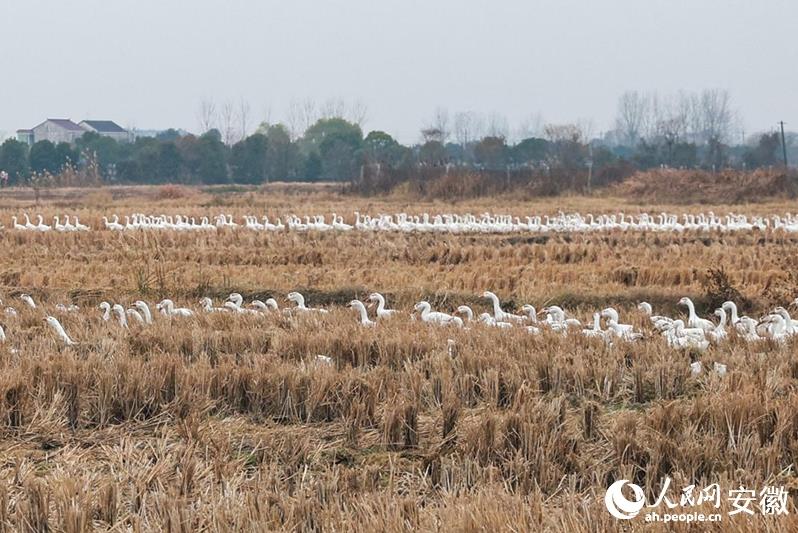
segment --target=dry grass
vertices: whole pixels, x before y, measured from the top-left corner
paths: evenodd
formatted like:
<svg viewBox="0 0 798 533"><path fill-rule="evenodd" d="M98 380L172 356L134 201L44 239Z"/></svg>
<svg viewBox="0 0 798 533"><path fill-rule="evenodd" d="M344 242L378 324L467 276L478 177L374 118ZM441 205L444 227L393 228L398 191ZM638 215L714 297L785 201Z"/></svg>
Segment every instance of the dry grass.
<svg viewBox="0 0 798 533"><path fill-rule="evenodd" d="M102 298L124 303L170 295L181 304L194 305L200 296L243 292L246 297L284 296L291 289L304 290L311 305L335 305L380 289L402 310L424 296L445 310L462 303L487 308L475 295L492 288L512 307L556 301L584 319L594 308L611 302L642 328L645 321L631 309L639 299L649 299L658 312L673 313L679 296L692 295L701 305L712 301L714 291L737 289L756 310L794 296L795 243L787 237L766 233L721 236L620 234L532 239L517 236L277 235L225 232L215 235L145 234L29 235L0 231L0 295L7 303L20 292L31 292L45 309L22 309L17 319L1 319L10 340L0 351L0 530L296 531L612 531L631 528L610 518L603 505L604 490L617 478L633 479L652 495L668 475L679 488L690 483L760 487L766 481L798 489L793 471L798 450L798 373L794 345L749 345L736 341L700 356L707 368L716 360L728 364L728 376L690 376L687 354L670 351L659 338L611 349L585 339L480 329L465 332L430 328L402 317L371 330L358 327L351 312L339 307L321 320L208 315L125 331L101 322L93 308ZM290 204L297 213L422 210L529 212L568 208L598 211L617 207L608 200L569 198L557 206L485 201L455 206L407 206L396 200L356 204L329 191L312 191L302 196L254 191L219 193L201 191L170 201L149 190L115 195L111 205L99 209L67 195L38 208L45 213L77 212L87 222L113 211L284 213ZM788 517L726 517L716 531L790 530L798 528L793 502ZM40 318L67 299L82 305L82 314L64 316L64 325L80 346L61 349ZM24 196L0 202L3 221L27 207ZM652 525L645 529L686 532L686 526ZM315 354L329 355L333 367L315 365ZM723 283L709 269L725 264ZM449 337L457 341L454 358L446 352ZM783 211L787 205L768 205L758 211Z"/></svg>

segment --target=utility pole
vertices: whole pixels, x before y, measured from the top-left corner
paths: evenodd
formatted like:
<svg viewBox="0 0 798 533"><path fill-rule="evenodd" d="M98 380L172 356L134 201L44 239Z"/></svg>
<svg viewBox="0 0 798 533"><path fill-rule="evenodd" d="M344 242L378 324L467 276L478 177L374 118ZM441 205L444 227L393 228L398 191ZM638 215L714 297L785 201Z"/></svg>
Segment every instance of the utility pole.
<svg viewBox="0 0 798 533"><path fill-rule="evenodd" d="M780 121L779 123L781 131L781 137L783 153L783 157L784 167L788 169L788 163L786 147L784 128L784 121Z"/></svg>

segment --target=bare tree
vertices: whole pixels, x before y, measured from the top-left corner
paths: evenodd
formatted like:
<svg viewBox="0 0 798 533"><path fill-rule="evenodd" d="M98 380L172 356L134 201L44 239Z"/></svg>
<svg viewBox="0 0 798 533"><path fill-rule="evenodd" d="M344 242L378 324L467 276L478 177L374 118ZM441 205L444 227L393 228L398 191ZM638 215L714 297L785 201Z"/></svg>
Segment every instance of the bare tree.
<svg viewBox="0 0 798 533"><path fill-rule="evenodd" d="M350 121L356 124L362 128L366 122L368 115L368 106L361 100L360 99L353 101L350 105L348 114Z"/></svg>
<svg viewBox="0 0 798 533"><path fill-rule="evenodd" d="M620 136L621 142L629 146L636 145L644 134L651 109L651 98L636 91L627 91L621 95L619 99L616 120L616 128Z"/></svg>
<svg viewBox="0 0 798 533"><path fill-rule="evenodd" d="M347 118L347 104L342 98L328 98L321 107L319 115L319 118L323 118L327 119L332 118Z"/></svg>
<svg viewBox="0 0 798 533"><path fill-rule="evenodd" d="M222 137L223 142L228 145L232 145L235 141L236 134L235 129L237 120L235 106L232 101L226 101L221 108L220 117L221 117Z"/></svg>
<svg viewBox="0 0 798 533"><path fill-rule="evenodd" d="M217 119L217 110L215 102L209 99L204 99L200 102L200 106L198 112L198 117L201 133L205 133L216 127Z"/></svg>
<svg viewBox="0 0 798 533"><path fill-rule="evenodd" d="M296 140L303 135L305 131L319 119L321 115L315 103L312 99L309 98L302 101L294 100L289 104L286 121L292 140Z"/></svg>
<svg viewBox="0 0 798 533"><path fill-rule="evenodd" d="M438 107L435 111L434 115L431 121L423 128L421 132L425 142L436 141L445 144L450 135L449 126L449 115L447 110L442 107Z"/></svg>
<svg viewBox="0 0 798 533"><path fill-rule="evenodd" d="M719 89L704 90L700 96L699 116L703 134L707 143L721 143L726 142L729 138L736 118L735 113L731 107L731 100L728 91Z"/></svg>
<svg viewBox="0 0 798 533"><path fill-rule="evenodd" d="M544 122L542 114L538 112L529 115L522 119L516 131L516 136L517 140L522 140L527 138L538 137L542 135Z"/></svg>
<svg viewBox="0 0 798 533"><path fill-rule="evenodd" d="M472 142L475 140L475 136L474 127L475 117L473 112L459 112L454 115L453 125L453 129L456 142L465 148Z"/></svg>
<svg viewBox="0 0 798 533"><path fill-rule="evenodd" d="M250 126L249 122L251 110L250 104L242 97L239 102L238 112L238 116L240 129L239 136L239 140L245 139L248 135Z"/></svg>
<svg viewBox="0 0 798 533"><path fill-rule="evenodd" d="M570 142L579 143L583 141L583 131L580 125L572 123L566 124L546 124L543 129L545 138L552 142Z"/></svg>
<svg viewBox="0 0 798 533"><path fill-rule="evenodd" d="M487 136L506 139L509 132L509 126L507 118L503 115L497 112L493 112L488 116L487 125Z"/></svg>

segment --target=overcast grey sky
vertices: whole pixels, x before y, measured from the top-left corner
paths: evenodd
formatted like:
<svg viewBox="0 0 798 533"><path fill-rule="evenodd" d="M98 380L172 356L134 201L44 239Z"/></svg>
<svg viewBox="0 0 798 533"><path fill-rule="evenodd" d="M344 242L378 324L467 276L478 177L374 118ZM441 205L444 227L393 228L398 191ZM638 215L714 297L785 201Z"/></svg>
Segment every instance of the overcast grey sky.
<svg viewBox="0 0 798 533"><path fill-rule="evenodd" d="M592 118L596 134L612 125L618 96L628 88L665 93L708 88L728 88L750 131L770 128L781 118L798 128L798 2L787 0L502 0L487 1L465 0L225 0L1 0L0 5L0 131L31 127L47 117L111 119L129 127L198 129L198 109L201 99L249 101L254 119L282 120L292 100L340 98L363 101L369 109L365 129L383 129L409 143L418 139L418 130L437 108L506 114L512 125L538 111L550 123Z"/></svg>

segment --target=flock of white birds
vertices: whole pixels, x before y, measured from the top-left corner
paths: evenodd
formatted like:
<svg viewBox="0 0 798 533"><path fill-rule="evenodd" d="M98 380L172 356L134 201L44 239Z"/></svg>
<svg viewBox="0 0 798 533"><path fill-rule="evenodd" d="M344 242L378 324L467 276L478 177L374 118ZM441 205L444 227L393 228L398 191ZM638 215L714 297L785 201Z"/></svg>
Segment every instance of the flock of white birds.
<svg viewBox="0 0 798 533"><path fill-rule="evenodd" d="M591 325L587 328L578 320L570 316L559 306L547 306L539 314L533 305L523 305L518 314L505 311L497 295L489 291L482 294L492 305L492 313L484 312L477 316L469 306L461 305L451 314L433 310L429 302L421 301L415 305L411 318L432 325L468 329L483 327L510 329L520 329L535 335L548 331L563 335L578 335L601 339L610 346L616 341L635 342L655 332L659 333L671 348L704 352L712 344L721 344L734 335L750 343L769 339L782 343L798 331L798 326L784 307L776 307L772 312L757 320L747 316L738 316L738 309L734 302L728 301L714 312L718 322L699 317L691 300L685 296L677 303L686 307L687 319L654 315L650 303L641 302L637 309L647 316L651 324L650 331L635 331L634 325L621 323L618 311L611 307L593 313ZM273 297L265 301L255 300L246 305L241 294L231 293L221 307L216 307L210 298L203 298L198 309L177 306L171 299L164 299L155 306L157 314L153 314L148 303L138 300L130 308L106 302L100 303L101 319L110 323L116 321L121 328L128 329L133 322L143 327L151 325L159 314L162 319L189 318L201 313L227 313L266 316L272 313L280 313L291 316L310 314L322 315L328 313L329 309L308 307L302 294L290 291L286 299L294 305L281 309ZM357 319L363 327L374 327L381 321L387 321L399 314L398 310L387 308L384 296L376 292L370 294L366 302L352 300L348 306L356 312ZM47 316L44 320L66 346L75 346L75 342L55 316ZM78 306L57 304L55 314L79 312ZM31 295L24 294L18 298L31 309L38 309ZM4 314L11 319L19 314L14 307L5 307ZM5 332L0 326L0 343L6 342ZM700 371L700 362L691 364L693 372ZM369 316L369 308L374 308L373 315ZM798 305L797 298L791 305Z"/></svg>
<svg viewBox="0 0 798 533"><path fill-rule="evenodd" d="M677 232L690 231L708 231L730 232L772 229L788 232L798 232L798 216L788 213L784 215L752 216L730 213L720 217L711 211L707 213L677 215L668 213L631 215L622 213L597 215L562 212L554 216L531 216L523 217L485 213L480 215L464 214L412 215L401 213L393 215L383 214L376 216L354 213L351 224L344 221L344 217L333 213L329 220L324 215L304 216L290 215L272 220L267 216L244 215L237 223L231 214L197 218L183 215L148 215L139 212L122 218L115 214L109 218L103 216L101 229L116 231L161 230L186 231L215 231L225 228L239 228L255 231L385 231L389 232L466 234L487 233L542 233L597 232L618 230L625 231ZM35 224L26 212L21 218L13 217L10 229L21 231L46 232L51 231L68 232L91 230L74 215L74 221L67 215L63 217L55 216L51 224L45 224L43 215L35 215Z"/></svg>

